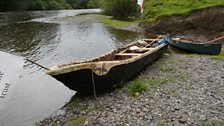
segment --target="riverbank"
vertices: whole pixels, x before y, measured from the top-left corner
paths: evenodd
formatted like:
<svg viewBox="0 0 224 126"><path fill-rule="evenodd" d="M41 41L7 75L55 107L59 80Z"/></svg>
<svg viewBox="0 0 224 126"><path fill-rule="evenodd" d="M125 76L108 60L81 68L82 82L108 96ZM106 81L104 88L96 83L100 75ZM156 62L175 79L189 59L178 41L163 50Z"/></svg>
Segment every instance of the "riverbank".
<svg viewBox="0 0 224 126"><path fill-rule="evenodd" d="M129 31L142 33L146 37L150 37L150 35L157 34L169 34L172 36L184 36L190 39L199 41L204 42L214 39L220 36L224 35L224 28L223 24L224 20L224 6L215 6L213 7L208 7L201 10L194 11L190 14L186 15L177 15L165 16L157 17L156 19L152 18L157 21L147 22L151 20L151 18L137 18L131 17L127 19L123 20L117 20L110 16L106 16L101 14L84 14L66 18L61 20L69 20L73 22L81 22L98 23L102 23L107 26L110 27L117 29Z"/></svg>
<svg viewBox="0 0 224 126"><path fill-rule="evenodd" d="M224 125L224 75L223 77L224 69L224 50L220 55L216 57L204 55L190 54L182 54L176 53L169 49L162 58L150 66L137 78L132 81L127 83L121 88L110 93L98 96L96 101L93 97L88 97L82 98L74 97L69 104L62 108L66 113L54 115L36 124L39 126L46 125L70 126L79 125L124 125L128 126L145 125L213 125L217 126ZM129 29L129 27L138 27L135 22L128 23L125 21L116 21L110 17L105 18L104 16L100 15L95 21L96 15L80 15L81 17L75 19L71 17L67 20L76 21L86 21L103 22L107 25L120 29L135 31L134 28ZM138 88L138 92L133 91L130 85L134 85L139 84L141 85L133 88ZM200 34L193 34L196 33L193 28L190 32L196 37ZM200 33L206 40L211 38L209 38ZM219 32L215 32L221 34L220 30ZM167 27L163 26L162 29Z"/></svg>
<svg viewBox="0 0 224 126"><path fill-rule="evenodd" d="M98 13L83 13L85 14L81 14L74 16L62 18L61 17L60 21L64 21L72 23L103 23L105 26L114 28L116 29L129 31L134 32L138 32L138 33L142 32L142 28L138 26L140 25L139 24L138 20L134 19L130 19L125 21L119 20L114 19L112 16L109 16Z"/></svg>
<svg viewBox="0 0 224 126"><path fill-rule="evenodd" d="M193 54L178 54L169 50L165 55L145 70L134 82L148 79L146 84L150 87L143 93L137 93L133 96L128 85L132 83L128 83L122 88L110 93L104 95L98 96L96 101L93 97L79 98L75 97L68 105L63 108L65 110L65 114L51 117L37 124L40 126L43 125L63 125L67 126L78 125L134 125L207 125L224 125L224 87L224 64L223 60L213 60L210 56ZM224 50L222 53L222 57L224 57Z"/></svg>

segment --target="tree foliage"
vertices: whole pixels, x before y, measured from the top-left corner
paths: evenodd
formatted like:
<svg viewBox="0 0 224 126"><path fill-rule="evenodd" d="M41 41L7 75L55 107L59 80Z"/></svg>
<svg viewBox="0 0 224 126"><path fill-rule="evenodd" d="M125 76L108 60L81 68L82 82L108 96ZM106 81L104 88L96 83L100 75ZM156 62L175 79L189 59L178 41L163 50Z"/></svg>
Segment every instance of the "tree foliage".
<svg viewBox="0 0 224 126"><path fill-rule="evenodd" d="M100 1L102 0L89 0L87 6L89 8L99 8L100 6Z"/></svg>
<svg viewBox="0 0 224 126"><path fill-rule="evenodd" d="M137 5L136 0L102 0L101 4L101 8L103 11L103 13L109 15L120 18L124 18L134 14L136 14L138 6Z"/></svg>
<svg viewBox="0 0 224 126"><path fill-rule="evenodd" d="M68 4L69 3L72 7L72 8L79 9L86 9L87 8L87 4L89 0L66 0Z"/></svg>
<svg viewBox="0 0 224 126"><path fill-rule="evenodd" d="M0 11L4 11L17 10L54 10L63 9L67 9L71 8L71 6L63 0L0 0Z"/></svg>
<svg viewBox="0 0 224 126"><path fill-rule="evenodd" d="M76 9L80 9L95 8L99 8L100 2L102 0L0 0L0 11L20 10L53 10L68 9L72 9L70 8Z"/></svg>
<svg viewBox="0 0 224 126"><path fill-rule="evenodd" d="M72 7L72 8L76 9L80 9L95 8L99 8L100 2L102 0L66 0L66 2L70 4Z"/></svg>

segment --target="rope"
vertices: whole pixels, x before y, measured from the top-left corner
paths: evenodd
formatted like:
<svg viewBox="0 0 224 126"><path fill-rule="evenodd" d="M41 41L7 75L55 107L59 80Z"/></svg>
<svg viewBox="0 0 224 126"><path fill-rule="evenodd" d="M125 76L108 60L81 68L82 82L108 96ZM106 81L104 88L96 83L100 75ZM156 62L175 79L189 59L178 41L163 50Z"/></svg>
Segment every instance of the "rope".
<svg viewBox="0 0 224 126"><path fill-rule="evenodd" d="M102 115L104 109L105 111L105 109L100 103L97 98L96 92L96 88L94 76L93 70L94 70L92 62L91 63L91 74L92 80L93 90L93 94L96 101L96 107L99 106L101 107L99 108L103 109L101 111L96 117L93 121L94 125L95 124L97 119Z"/></svg>
<svg viewBox="0 0 224 126"><path fill-rule="evenodd" d="M46 70L49 70L49 68L47 68L33 61L29 59L24 59L32 63L33 64L34 64Z"/></svg>
<svg viewBox="0 0 224 126"><path fill-rule="evenodd" d="M97 99L96 90L95 82L94 77L93 70L93 66L91 62L92 69L91 70L92 81L93 89L93 94L95 99Z"/></svg>

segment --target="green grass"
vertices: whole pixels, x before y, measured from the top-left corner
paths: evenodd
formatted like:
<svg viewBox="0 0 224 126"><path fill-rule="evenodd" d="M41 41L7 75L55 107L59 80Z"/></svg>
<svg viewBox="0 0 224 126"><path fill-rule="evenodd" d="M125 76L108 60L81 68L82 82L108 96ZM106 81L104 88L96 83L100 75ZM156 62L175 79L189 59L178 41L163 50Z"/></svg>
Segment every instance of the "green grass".
<svg viewBox="0 0 224 126"><path fill-rule="evenodd" d="M186 54L187 57L192 58L196 58L200 55L196 54Z"/></svg>
<svg viewBox="0 0 224 126"><path fill-rule="evenodd" d="M164 72L169 72L178 70L174 67L172 66L159 66L159 69Z"/></svg>
<svg viewBox="0 0 224 126"><path fill-rule="evenodd" d="M168 126L168 125L162 122L160 122L155 125L157 126Z"/></svg>
<svg viewBox="0 0 224 126"><path fill-rule="evenodd" d="M178 77L183 81L185 82L190 79L188 78L191 78L191 75L190 74L185 72L182 72L178 74Z"/></svg>
<svg viewBox="0 0 224 126"><path fill-rule="evenodd" d="M79 118L71 120L65 123L65 126L79 126L85 122L86 118L85 116L80 116Z"/></svg>
<svg viewBox="0 0 224 126"><path fill-rule="evenodd" d="M169 76L165 76L158 78L154 79L150 79L145 76L142 76L140 77L135 80L131 82L130 83L128 86L128 91L130 95L135 97L136 96L137 96L142 93L146 92L152 87L158 88L157 87L167 83L170 82L174 82L173 78Z"/></svg>
<svg viewBox="0 0 224 126"><path fill-rule="evenodd" d="M149 85L152 86L156 87L167 83L168 81L172 81L168 79L170 78L168 77L163 76L163 77L156 79L150 79L148 82Z"/></svg>
<svg viewBox="0 0 224 126"><path fill-rule="evenodd" d="M145 10L144 8L143 18L141 19L136 19L132 17L129 19L123 20L111 18L101 18L100 21L105 24L116 28L121 27L128 26L135 23L150 23L155 21L160 17L164 17L174 15L179 16L186 16L195 11L210 7L219 6L224 6L224 0L145 0L144 2Z"/></svg>
<svg viewBox="0 0 224 126"><path fill-rule="evenodd" d="M210 59L217 60L224 60L224 48L219 55L213 56L209 56Z"/></svg>
<svg viewBox="0 0 224 126"><path fill-rule="evenodd" d="M80 99L78 98L74 99L67 105L69 108L74 108L78 106L80 101Z"/></svg>
<svg viewBox="0 0 224 126"><path fill-rule="evenodd" d="M224 0L165 0L167 1L161 0L145 0L144 20L144 22L150 22L154 21L159 17L163 16L178 15L187 15L194 11L202 9L207 7L218 6L224 5Z"/></svg>
<svg viewBox="0 0 224 126"><path fill-rule="evenodd" d="M214 121L212 121L210 122L207 121L202 123L198 126L224 126L224 122Z"/></svg>
<svg viewBox="0 0 224 126"><path fill-rule="evenodd" d="M174 90L170 92L170 95L173 97L179 97L180 94L179 93L177 90Z"/></svg>
<svg viewBox="0 0 224 126"><path fill-rule="evenodd" d="M148 80L146 77L141 77L131 82L128 86L129 92L131 95L132 96L136 96L140 93L142 93L148 91L149 87Z"/></svg>
<svg viewBox="0 0 224 126"><path fill-rule="evenodd" d="M101 22L105 24L106 25L117 28L119 27L123 27L131 25L137 23L137 19L136 21L134 20L129 19L131 20L121 20L110 18L101 18L100 21Z"/></svg>

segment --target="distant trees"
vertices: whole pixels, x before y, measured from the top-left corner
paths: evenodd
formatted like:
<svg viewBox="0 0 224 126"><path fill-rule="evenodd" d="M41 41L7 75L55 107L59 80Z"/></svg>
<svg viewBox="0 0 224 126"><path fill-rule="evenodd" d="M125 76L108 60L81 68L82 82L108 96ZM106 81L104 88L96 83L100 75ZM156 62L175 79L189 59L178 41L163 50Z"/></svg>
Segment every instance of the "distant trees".
<svg viewBox="0 0 224 126"><path fill-rule="evenodd" d="M100 8L100 4L101 0L89 0L87 6L89 8Z"/></svg>
<svg viewBox="0 0 224 126"><path fill-rule="evenodd" d="M69 9L80 9L95 8L99 8L100 2L102 0L0 0L0 11L20 10L52 10Z"/></svg>
<svg viewBox="0 0 224 126"><path fill-rule="evenodd" d="M102 0L101 3L101 9L103 10L104 14L110 15L115 17L122 18L128 17L128 16L136 14L138 9L137 2L136 0Z"/></svg>
<svg viewBox="0 0 224 126"><path fill-rule="evenodd" d="M0 0L0 11L18 10L54 10L63 9L67 9L71 8L71 6L63 0Z"/></svg>
<svg viewBox="0 0 224 126"><path fill-rule="evenodd" d="M66 0L66 2L70 4L72 7L72 8L76 9L80 9L95 8L99 8L100 2L102 0Z"/></svg>
<svg viewBox="0 0 224 126"><path fill-rule="evenodd" d="M78 9L97 8L101 8L105 14L117 17L127 17L127 16L135 14L138 7L136 1L137 0L0 0L0 11L20 10L52 10L69 9L73 8L74 9Z"/></svg>

